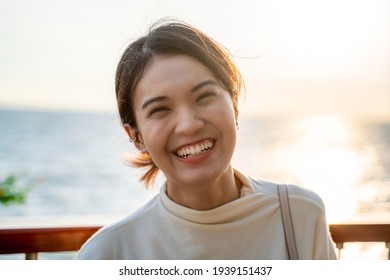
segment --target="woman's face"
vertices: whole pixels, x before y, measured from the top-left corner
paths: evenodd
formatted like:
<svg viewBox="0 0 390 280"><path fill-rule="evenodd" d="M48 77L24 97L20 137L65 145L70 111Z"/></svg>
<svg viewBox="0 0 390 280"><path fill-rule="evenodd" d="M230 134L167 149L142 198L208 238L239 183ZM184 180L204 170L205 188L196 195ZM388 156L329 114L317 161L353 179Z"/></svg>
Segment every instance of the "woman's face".
<svg viewBox="0 0 390 280"><path fill-rule="evenodd" d="M228 170L236 143L236 122L234 114L233 103L231 96L220 84L209 69L192 57L185 55L160 55L153 57L136 88L134 98L134 109L138 130L129 127L125 128L132 138L138 137L136 144L140 149L146 149L155 164L166 175L169 185L193 185L204 184L222 176Z"/></svg>

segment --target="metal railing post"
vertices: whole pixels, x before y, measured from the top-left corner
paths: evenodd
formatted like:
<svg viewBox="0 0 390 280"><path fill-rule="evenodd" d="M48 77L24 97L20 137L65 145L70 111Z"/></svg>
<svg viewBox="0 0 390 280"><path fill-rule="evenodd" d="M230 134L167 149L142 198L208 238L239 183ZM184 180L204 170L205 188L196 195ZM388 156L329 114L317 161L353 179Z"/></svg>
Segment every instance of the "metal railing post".
<svg viewBox="0 0 390 280"><path fill-rule="evenodd" d="M26 260L38 260L38 253L36 252L32 252L34 253L26 253Z"/></svg>
<svg viewBox="0 0 390 280"><path fill-rule="evenodd" d="M338 258L340 261L341 257L341 252L343 248L343 244L345 243L341 242L338 242L336 243L336 247L338 250Z"/></svg>

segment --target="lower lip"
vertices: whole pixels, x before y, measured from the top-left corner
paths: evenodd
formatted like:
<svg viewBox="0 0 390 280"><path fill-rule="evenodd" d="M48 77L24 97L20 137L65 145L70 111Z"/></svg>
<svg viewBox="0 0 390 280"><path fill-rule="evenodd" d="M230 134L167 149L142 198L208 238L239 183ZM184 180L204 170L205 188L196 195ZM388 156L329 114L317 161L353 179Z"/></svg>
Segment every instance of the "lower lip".
<svg viewBox="0 0 390 280"><path fill-rule="evenodd" d="M197 156L186 158L182 158L178 156L175 157L178 158L180 162L187 164L195 164L200 163L204 161L211 156L215 149L216 142L215 144L214 142L214 146L209 150L208 151Z"/></svg>

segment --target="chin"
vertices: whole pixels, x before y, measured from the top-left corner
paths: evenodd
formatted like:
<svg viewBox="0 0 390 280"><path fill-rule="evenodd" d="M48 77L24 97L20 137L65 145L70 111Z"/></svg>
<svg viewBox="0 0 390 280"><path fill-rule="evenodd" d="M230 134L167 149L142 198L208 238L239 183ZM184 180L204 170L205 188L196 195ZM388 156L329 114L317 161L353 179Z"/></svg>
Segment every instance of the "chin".
<svg viewBox="0 0 390 280"><path fill-rule="evenodd" d="M202 169L190 170L184 172L180 172L178 177L180 177L179 181L183 184L190 186L199 186L204 185L211 184L217 179L222 177L226 172L227 168L221 168L223 167L215 168L206 167Z"/></svg>

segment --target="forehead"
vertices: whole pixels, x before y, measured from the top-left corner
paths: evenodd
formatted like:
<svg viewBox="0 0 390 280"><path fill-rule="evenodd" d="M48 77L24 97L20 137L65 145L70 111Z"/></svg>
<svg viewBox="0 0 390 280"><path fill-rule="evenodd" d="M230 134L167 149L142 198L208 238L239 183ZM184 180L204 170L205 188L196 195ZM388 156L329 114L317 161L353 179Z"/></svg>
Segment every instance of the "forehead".
<svg viewBox="0 0 390 280"><path fill-rule="evenodd" d="M168 54L166 55L161 55L153 56L142 76L136 88L135 95L151 95L162 94L167 91L169 92L176 89L181 91L184 90L189 90L198 84L206 80L217 80L213 74L207 67L191 56L178 54Z"/></svg>

